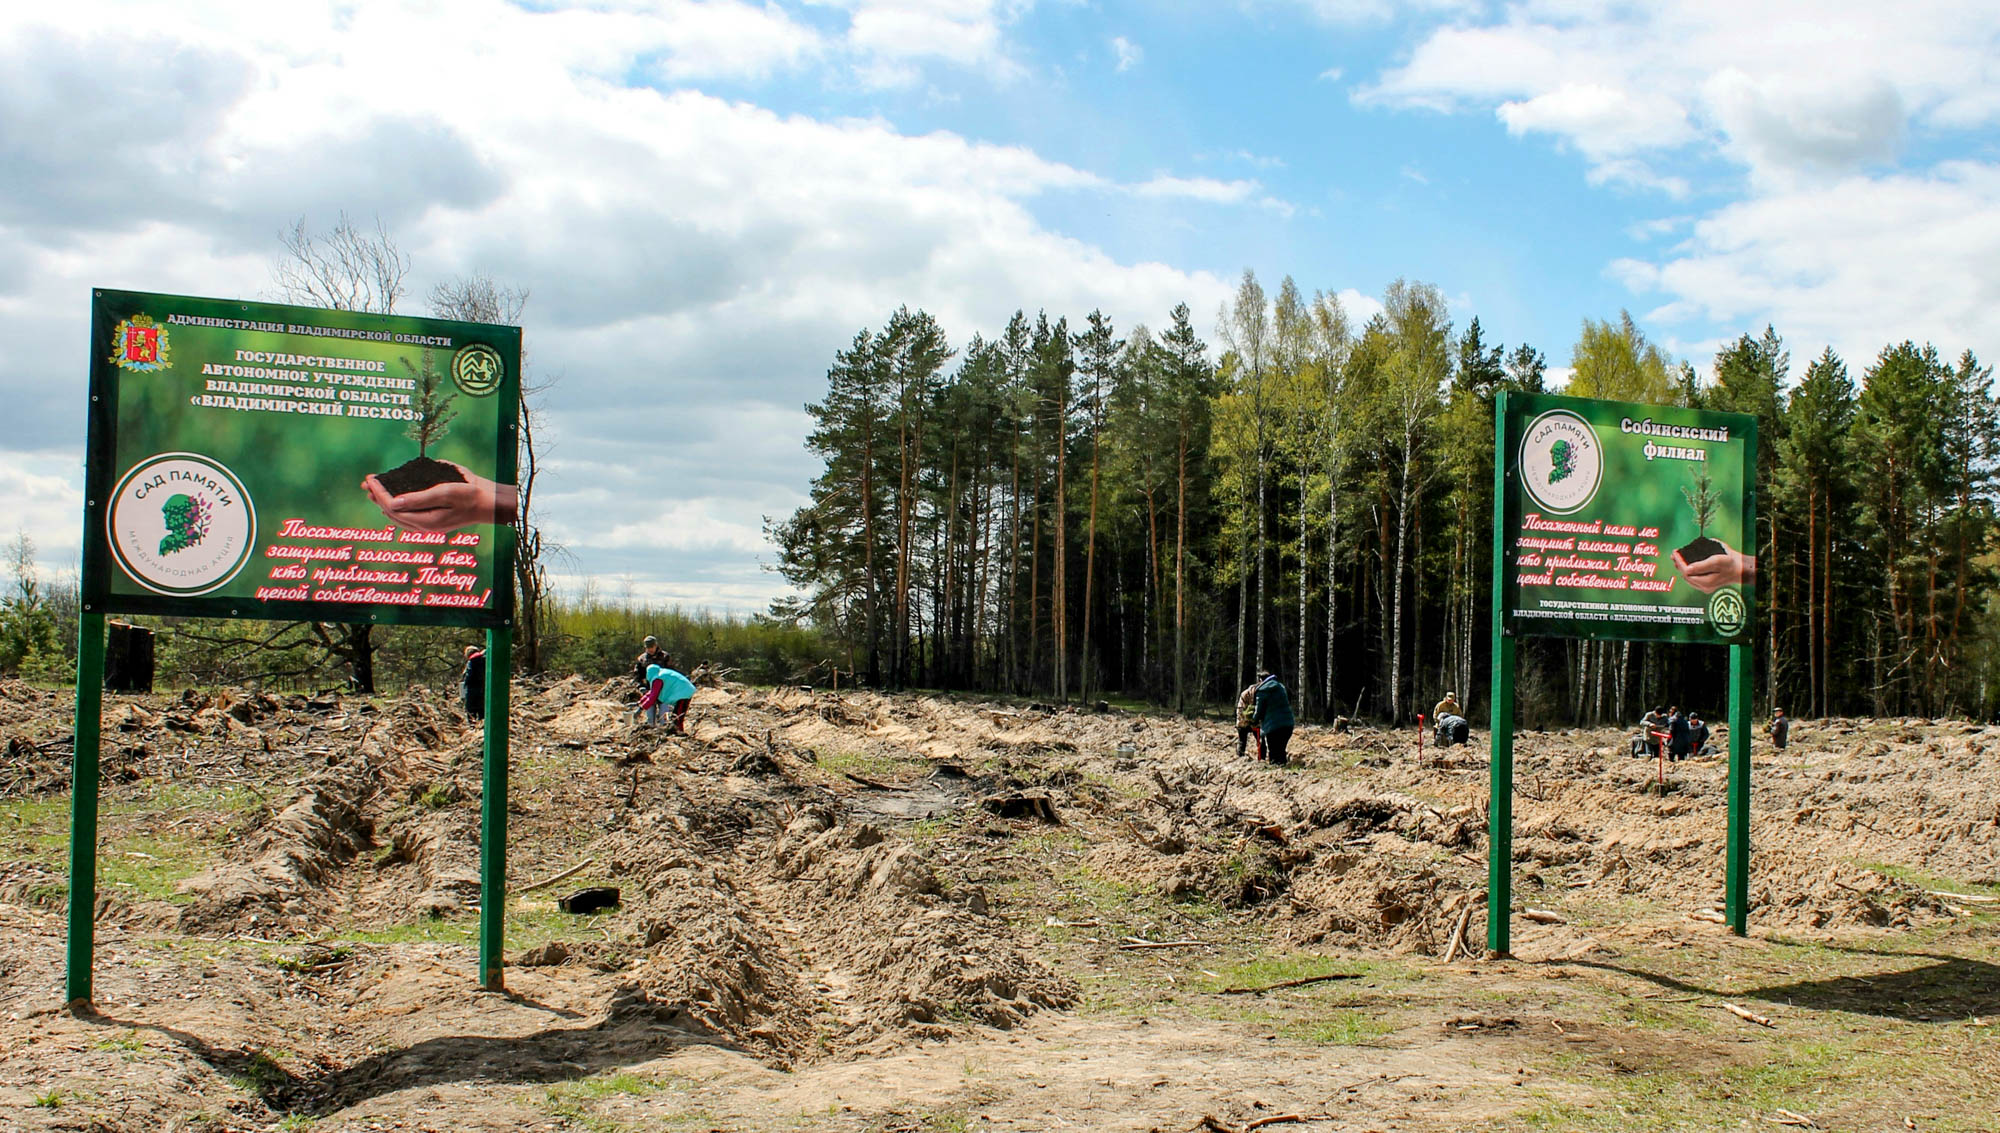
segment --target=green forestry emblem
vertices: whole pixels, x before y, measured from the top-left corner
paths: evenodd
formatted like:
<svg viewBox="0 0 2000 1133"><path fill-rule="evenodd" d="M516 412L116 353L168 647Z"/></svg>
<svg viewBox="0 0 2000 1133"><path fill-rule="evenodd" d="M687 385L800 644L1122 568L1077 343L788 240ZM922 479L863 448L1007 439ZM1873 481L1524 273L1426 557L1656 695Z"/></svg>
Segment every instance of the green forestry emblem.
<svg viewBox="0 0 2000 1133"><path fill-rule="evenodd" d="M1717 591L1708 602L1707 615L1710 622L1721 635L1734 636L1744 631L1747 619L1747 608L1740 592L1734 589L1723 589Z"/></svg>
<svg viewBox="0 0 2000 1133"><path fill-rule="evenodd" d="M473 344L458 350L453 357L451 365L452 378L459 389L470 396L481 397L490 395L498 389L504 374L504 363L499 353L491 347L483 344Z"/></svg>

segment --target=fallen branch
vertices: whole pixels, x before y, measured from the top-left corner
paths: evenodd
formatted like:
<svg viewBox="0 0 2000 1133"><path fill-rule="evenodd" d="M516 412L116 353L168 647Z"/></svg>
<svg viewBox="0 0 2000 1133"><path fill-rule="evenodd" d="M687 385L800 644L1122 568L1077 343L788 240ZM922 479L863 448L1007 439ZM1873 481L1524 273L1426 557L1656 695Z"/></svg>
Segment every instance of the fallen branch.
<svg viewBox="0 0 2000 1133"><path fill-rule="evenodd" d="M1465 931L1475 904L1469 897L1453 928L1444 959L1444 963L1450 963L1463 945Z"/></svg>
<svg viewBox="0 0 2000 1133"><path fill-rule="evenodd" d="M1529 908L1523 910L1521 916L1526 920L1541 924L1558 925L1567 923L1560 915L1551 911Z"/></svg>
<svg viewBox="0 0 2000 1133"><path fill-rule="evenodd" d="M1690 919L1715 923L1725 923L1726 919L1723 914L1712 909L1702 909L1689 912L1687 915Z"/></svg>
<svg viewBox="0 0 2000 1133"><path fill-rule="evenodd" d="M1119 944L1118 949L1126 950L1167 949L1185 947L1202 946L1204 942L1197 940L1188 939L1171 941L1150 941L1137 938L1127 938L1126 942Z"/></svg>
<svg viewBox="0 0 2000 1133"><path fill-rule="evenodd" d="M1812 1128L1822 1128L1816 1120L1808 1116L1781 1107L1776 1110L1780 1116L1768 1119L1775 1124Z"/></svg>
<svg viewBox="0 0 2000 1133"><path fill-rule="evenodd" d="M595 863L594 857L585 859L581 862L557 874L526 886L519 889L516 893L526 893L549 886L573 876Z"/></svg>
<svg viewBox="0 0 2000 1133"><path fill-rule="evenodd" d="M843 772L844 777L856 783L872 789L889 791L898 789L890 785L849 772Z"/></svg>
<svg viewBox="0 0 2000 1133"><path fill-rule="evenodd" d="M1261 1118L1241 1125L1232 1125L1212 1115L1205 1115L1193 1129L1192 1133L1251 1133L1255 1130L1275 1125L1319 1122L1338 1120L1334 1115L1323 1113L1314 1114L1292 1113Z"/></svg>
<svg viewBox="0 0 2000 1133"><path fill-rule="evenodd" d="M2000 897L1986 895L1964 894L1945 891L1929 890L1929 895L1958 901L1974 903L2000 903Z"/></svg>
<svg viewBox="0 0 2000 1133"><path fill-rule="evenodd" d="M1766 1028L1774 1028L1775 1024L1772 1019L1731 1003L1724 1002L1720 1005L1723 1009L1744 1020Z"/></svg>
<svg viewBox="0 0 2000 1133"><path fill-rule="evenodd" d="M1329 981L1361 978L1364 973L1332 973L1315 976L1288 980L1261 986L1247 987L1235 987L1223 989L1217 993L1222 995L1255 994L1276 990L1304 986Z"/></svg>

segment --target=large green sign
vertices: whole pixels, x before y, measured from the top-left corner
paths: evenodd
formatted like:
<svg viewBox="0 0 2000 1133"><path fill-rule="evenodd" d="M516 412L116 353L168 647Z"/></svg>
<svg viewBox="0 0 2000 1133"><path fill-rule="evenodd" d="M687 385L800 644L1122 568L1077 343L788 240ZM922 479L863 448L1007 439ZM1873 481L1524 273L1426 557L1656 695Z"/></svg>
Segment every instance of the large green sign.
<svg viewBox="0 0 2000 1133"><path fill-rule="evenodd" d="M1756 571L1753 516L1756 419L1745 415L1557 396L1509 393L1500 404L1504 423L1498 456L1504 467L1501 609L1508 634L1740 644L1750 641Z"/></svg>
<svg viewBox="0 0 2000 1133"><path fill-rule="evenodd" d="M520 330L514 327L99 289L93 296L83 599L89 611L498 627L511 621Z"/></svg>

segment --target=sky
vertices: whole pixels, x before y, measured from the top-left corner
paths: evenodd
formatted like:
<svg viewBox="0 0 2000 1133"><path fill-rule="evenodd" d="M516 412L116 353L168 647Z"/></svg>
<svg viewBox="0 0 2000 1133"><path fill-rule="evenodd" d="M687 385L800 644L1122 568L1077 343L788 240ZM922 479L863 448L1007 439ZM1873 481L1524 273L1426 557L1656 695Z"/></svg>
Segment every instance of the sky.
<svg viewBox="0 0 2000 1133"><path fill-rule="evenodd" d="M1185 301L1207 340L1243 272L1341 296L1358 323L1397 277L1436 284L1460 329L1476 316L1489 343L1534 345L1561 377L1583 321L1630 311L1648 337L1707 374L1717 347L1773 325L1791 350L1794 379L1828 347L1859 377L1883 346L1905 339L2000 358L2000 3L1473 0L702 0L65 1L0 11L0 535L28 534L45 571L71 571L79 554L90 288L275 300L280 235L297 223L381 225L412 260L405 314L422 314L434 282L479 273L531 294L522 319L547 453L535 496L561 586L641 601L750 614L786 590L762 526L799 506L818 465L802 445L834 352L905 304L934 314L956 345L999 331L1012 311L1158 327Z"/></svg>

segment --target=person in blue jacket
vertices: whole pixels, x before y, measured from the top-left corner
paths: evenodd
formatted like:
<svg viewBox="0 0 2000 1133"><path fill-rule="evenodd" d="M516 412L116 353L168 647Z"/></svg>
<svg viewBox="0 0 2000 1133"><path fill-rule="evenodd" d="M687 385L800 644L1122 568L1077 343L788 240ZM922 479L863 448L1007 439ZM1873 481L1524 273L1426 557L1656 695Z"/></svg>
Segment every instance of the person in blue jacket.
<svg viewBox="0 0 2000 1133"><path fill-rule="evenodd" d="M685 717L696 688L690 679L678 671L658 665L650 665L647 671L647 690L637 710L644 713L648 724L658 723L666 706L671 705L673 709L672 728L676 734L686 735Z"/></svg>
<svg viewBox="0 0 2000 1133"><path fill-rule="evenodd" d="M1267 760L1274 765L1287 764L1287 747L1296 723L1286 689L1269 670L1260 669L1255 689L1253 718L1264 739Z"/></svg>

